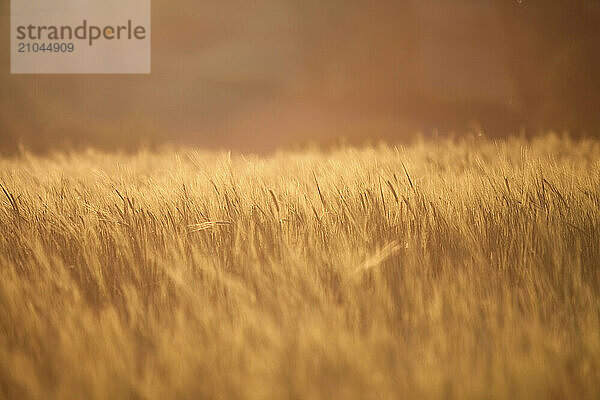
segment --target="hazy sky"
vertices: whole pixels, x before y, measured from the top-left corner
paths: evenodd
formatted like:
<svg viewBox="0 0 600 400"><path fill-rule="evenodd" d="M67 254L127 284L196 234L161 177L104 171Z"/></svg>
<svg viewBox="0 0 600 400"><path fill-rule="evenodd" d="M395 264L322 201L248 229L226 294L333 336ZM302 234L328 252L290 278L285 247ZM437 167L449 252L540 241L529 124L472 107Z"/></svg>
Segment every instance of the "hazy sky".
<svg viewBox="0 0 600 400"><path fill-rule="evenodd" d="M418 130L463 131L476 126L495 134L508 134L523 126L532 129L548 128L599 131L600 12L600 1L475 1L461 0L375 1L336 0L178 1L152 0L152 74L147 76L55 75L21 76L8 74L9 0L0 0L2 61L0 84L0 141L6 149L21 141L42 147L66 140L122 147L145 137L188 142L201 145L261 150L304 141L330 141L343 136L352 139L403 138Z"/></svg>

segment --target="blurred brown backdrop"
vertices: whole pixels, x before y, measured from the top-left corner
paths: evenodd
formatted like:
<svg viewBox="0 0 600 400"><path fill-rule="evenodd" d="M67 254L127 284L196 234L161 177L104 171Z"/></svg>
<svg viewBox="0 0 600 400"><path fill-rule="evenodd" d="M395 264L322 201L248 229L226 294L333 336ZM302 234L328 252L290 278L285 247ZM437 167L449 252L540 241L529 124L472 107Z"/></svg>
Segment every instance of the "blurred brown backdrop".
<svg viewBox="0 0 600 400"><path fill-rule="evenodd" d="M263 151L298 143L335 141L341 138L351 141L405 139L416 132L467 132L476 128L490 135L506 135L524 128L529 132L551 129L598 135L600 131L600 0L524 0L520 1L434 0L395 1L391 0L310 0L152 1L152 74L146 76L124 75L9 75L9 0L0 0L0 91L0 151L14 151L20 143L37 150L73 145L127 148L142 143L175 142L248 151Z"/></svg>

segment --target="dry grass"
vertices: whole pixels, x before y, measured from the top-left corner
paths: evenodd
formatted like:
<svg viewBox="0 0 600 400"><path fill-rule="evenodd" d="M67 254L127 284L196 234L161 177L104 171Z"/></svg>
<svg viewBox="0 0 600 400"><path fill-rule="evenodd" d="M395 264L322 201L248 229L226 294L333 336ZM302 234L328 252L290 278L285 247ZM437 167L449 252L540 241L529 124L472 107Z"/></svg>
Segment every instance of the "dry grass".
<svg viewBox="0 0 600 400"><path fill-rule="evenodd" d="M313 151L280 154L264 158L198 152L184 149L123 155L90 152L41 158L29 155L0 160L0 180L3 190L0 208L0 397L19 399L301 398L306 399L488 398L589 399L600 397L600 143L547 136L530 142L514 139L496 144L489 141L427 142L403 148L342 149L328 153Z"/></svg>

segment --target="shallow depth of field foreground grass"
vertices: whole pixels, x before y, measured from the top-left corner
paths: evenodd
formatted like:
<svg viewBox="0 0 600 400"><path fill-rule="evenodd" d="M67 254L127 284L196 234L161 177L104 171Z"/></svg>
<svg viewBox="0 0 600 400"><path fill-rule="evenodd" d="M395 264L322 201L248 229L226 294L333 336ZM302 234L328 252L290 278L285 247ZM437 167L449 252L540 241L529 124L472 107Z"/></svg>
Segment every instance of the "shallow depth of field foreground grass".
<svg viewBox="0 0 600 400"><path fill-rule="evenodd" d="M42 157L28 155L0 160L0 328L0 398L113 399L239 399L312 399L485 398L590 399L600 397L600 143L547 136L536 140L425 142L406 147L347 148L329 152L308 151L258 158L181 149L123 155L90 152Z"/></svg>

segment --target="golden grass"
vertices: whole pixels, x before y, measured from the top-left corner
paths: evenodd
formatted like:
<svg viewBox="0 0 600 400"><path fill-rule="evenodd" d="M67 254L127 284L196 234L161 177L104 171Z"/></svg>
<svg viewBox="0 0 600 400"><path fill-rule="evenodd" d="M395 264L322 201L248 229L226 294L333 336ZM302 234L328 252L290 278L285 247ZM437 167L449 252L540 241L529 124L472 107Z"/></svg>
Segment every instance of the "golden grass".
<svg viewBox="0 0 600 400"><path fill-rule="evenodd" d="M124 155L87 152L39 157L27 154L0 160L0 231L0 396L4 398L108 399L133 398L313 399L484 398L591 399L600 397L600 142L575 141L550 135L536 140L419 142L409 147L345 148L330 152L286 152L263 158L180 149Z"/></svg>

